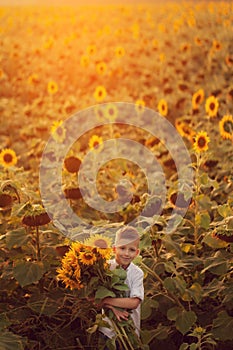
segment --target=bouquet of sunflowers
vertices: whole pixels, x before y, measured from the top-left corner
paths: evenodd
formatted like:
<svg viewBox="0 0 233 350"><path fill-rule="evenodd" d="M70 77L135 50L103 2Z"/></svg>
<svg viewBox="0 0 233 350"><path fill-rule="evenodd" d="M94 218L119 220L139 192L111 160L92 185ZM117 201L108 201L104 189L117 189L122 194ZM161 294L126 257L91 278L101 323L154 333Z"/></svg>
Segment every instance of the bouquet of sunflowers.
<svg viewBox="0 0 233 350"><path fill-rule="evenodd" d="M78 290L78 297L90 300L97 308L102 299L109 297L124 297L128 287L125 283L126 275L126 271L120 267L110 271L110 265L108 262L112 255L111 243L110 239L97 234L83 242L73 242L69 249L63 257L61 263L61 267L57 269L58 275L58 279L62 281L67 289ZM137 349L139 339L135 332L132 320L118 322L113 312L109 309L102 313L97 314L95 322L87 331L92 334L100 327L110 327L108 322L103 319L107 316L112 321L116 335L115 339L110 339L108 343L111 349L115 349L115 340L117 338L123 349ZM142 349L141 344L139 349ZM129 340L129 333L131 336Z"/></svg>

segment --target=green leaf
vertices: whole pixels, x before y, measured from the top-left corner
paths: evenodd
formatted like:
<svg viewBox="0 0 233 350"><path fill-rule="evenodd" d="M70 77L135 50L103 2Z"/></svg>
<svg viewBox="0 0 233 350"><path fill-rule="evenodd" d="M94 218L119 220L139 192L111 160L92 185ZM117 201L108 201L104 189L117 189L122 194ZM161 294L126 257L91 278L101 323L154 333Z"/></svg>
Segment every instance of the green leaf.
<svg viewBox="0 0 233 350"><path fill-rule="evenodd" d="M200 184L204 186L208 185L209 183L209 178L207 173L202 173L199 177Z"/></svg>
<svg viewBox="0 0 233 350"><path fill-rule="evenodd" d="M102 300L103 298L110 297L116 297L116 294L110 290L103 286L100 286L97 290L95 294L95 299L100 300L98 299Z"/></svg>
<svg viewBox="0 0 233 350"><path fill-rule="evenodd" d="M22 287L23 287L30 284L38 282L43 275L46 271L44 264L42 262L32 261L34 262L28 261L23 261L25 262L18 263L13 269L13 274L15 278L19 283Z"/></svg>
<svg viewBox="0 0 233 350"><path fill-rule="evenodd" d="M29 240L29 236L26 233L24 228L18 228L18 229L10 231L6 233L6 245L8 249L20 247L25 244Z"/></svg>
<svg viewBox="0 0 233 350"><path fill-rule="evenodd" d="M209 270L212 273L218 275L224 275L227 271L228 265L227 267L227 262L225 259L221 254L221 252L217 252L214 256L207 259L206 260L204 264L204 269L201 271L202 275L205 271Z"/></svg>
<svg viewBox="0 0 233 350"><path fill-rule="evenodd" d="M195 322L196 322L197 317L195 313L192 311L190 311L182 310L176 319L176 327L183 335L187 333Z"/></svg>
<svg viewBox="0 0 233 350"><path fill-rule="evenodd" d="M157 328L156 329L146 330L142 330L141 332L141 336L143 344L148 344L155 338L156 338L160 340L166 339L168 336L168 334L169 328L160 324L159 324Z"/></svg>
<svg viewBox="0 0 233 350"><path fill-rule="evenodd" d="M205 212L201 214L201 217L200 226L205 229L208 229L210 224L210 217L208 213L209 212Z"/></svg>
<svg viewBox="0 0 233 350"><path fill-rule="evenodd" d="M179 257L181 258L183 254L179 244L177 242L173 241L172 236L168 234L166 234L162 239L163 242L167 251L170 253L174 254Z"/></svg>
<svg viewBox="0 0 233 350"><path fill-rule="evenodd" d="M202 241L202 242L206 244L210 247L215 249L224 248L228 246L228 243L225 242L215 237L213 237L212 232L207 232L209 233L206 233Z"/></svg>
<svg viewBox="0 0 233 350"><path fill-rule="evenodd" d="M229 316L227 312L226 311L222 311L218 313L218 317L213 321L213 326L212 331L215 338L221 340L221 341L232 340L233 338L233 331L232 333L233 325L233 317Z"/></svg>
<svg viewBox="0 0 233 350"><path fill-rule="evenodd" d="M181 311L182 310L178 307L172 307L174 308L170 308L167 312L167 317L170 321L174 321L176 320L178 316Z"/></svg>
<svg viewBox="0 0 233 350"><path fill-rule="evenodd" d="M211 210L212 206L212 203L209 197L202 194L198 196L197 195L197 199L200 209L207 210Z"/></svg>
<svg viewBox="0 0 233 350"><path fill-rule="evenodd" d="M1 313L0 316L0 330L1 330L10 325L11 323L7 317L5 313Z"/></svg>
<svg viewBox="0 0 233 350"><path fill-rule="evenodd" d="M159 304L156 300L152 300L152 299L147 298L142 302L141 309L141 319L145 320L146 319L150 317L152 313L153 308L157 309L159 305Z"/></svg>
<svg viewBox="0 0 233 350"><path fill-rule="evenodd" d="M168 277L166 278L165 278L164 282L164 286L167 290L171 292L175 292L176 290L176 288L174 280L172 277Z"/></svg>
<svg viewBox="0 0 233 350"><path fill-rule="evenodd" d="M188 343L185 343L181 344L181 345L179 349L180 350L185 350L189 348L189 344Z"/></svg>
<svg viewBox="0 0 233 350"><path fill-rule="evenodd" d="M233 217L230 217L227 224L227 229L229 230L233 230Z"/></svg>
<svg viewBox="0 0 233 350"><path fill-rule="evenodd" d="M195 218L195 224L205 229L208 229L210 224L210 217L207 211L206 212L202 212L197 214Z"/></svg>
<svg viewBox="0 0 233 350"><path fill-rule="evenodd" d="M190 344L190 350L196 350L198 347L199 346L195 343L191 343L193 344Z"/></svg>
<svg viewBox="0 0 233 350"><path fill-rule="evenodd" d="M98 328L98 326L99 325L95 324L94 325L90 327L87 329L86 328L87 333L92 334L96 332Z"/></svg>
<svg viewBox="0 0 233 350"><path fill-rule="evenodd" d="M11 332L10 332L7 331L1 334L0 335L0 349L3 350L24 350L25 344L26 343L25 339Z"/></svg>
<svg viewBox="0 0 233 350"><path fill-rule="evenodd" d="M225 218L232 215L232 210L228 204L225 204L218 206L217 211L218 209L218 212L221 216Z"/></svg>
<svg viewBox="0 0 233 350"><path fill-rule="evenodd" d="M118 277L122 280L125 280L127 276L127 272L123 269L121 268L117 268L111 271L112 275L114 275Z"/></svg>
<svg viewBox="0 0 233 350"><path fill-rule="evenodd" d="M119 284L115 284L113 288L120 291L128 291L129 289L130 288L126 285Z"/></svg>
<svg viewBox="0 0 233 350"><path fill-rule="evenodd" d="M193 283L191 287L188 290L189 293L193 299L196 303L197 305L202 299L203 295L203 291L201 285L199 283L195 282L196 283Z"/></svg>

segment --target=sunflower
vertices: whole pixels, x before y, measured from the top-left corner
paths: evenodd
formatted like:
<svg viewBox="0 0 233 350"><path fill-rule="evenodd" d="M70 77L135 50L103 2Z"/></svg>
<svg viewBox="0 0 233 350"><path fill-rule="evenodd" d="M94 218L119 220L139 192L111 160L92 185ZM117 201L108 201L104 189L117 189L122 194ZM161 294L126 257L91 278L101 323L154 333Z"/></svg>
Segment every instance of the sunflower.
<svg viewBox="0 0 233 350"><path fill-rule="evenodd" d="M38 74L34 73L29 76L27 81L29 85L35 85L39 82L39 78Z"/></svg>
<svg viewBox="0 0 233 350"><path fill-rule="evenodd" d="M94 247L96 248L98 253L100 254L103 259L108 260L111 258L112 252L112 247L111 249L112 244L112 240L108 237L103 236L99 234L94 234L96 235L93 235L89 238L84 241L84 245L85 244L88 246Z"/></svg>
<svg viewBox="0 0 233 350"><path fill-rule="evenodd" d="M96 116L99 120L103 120L104 118L104 109L101 105L97 105L95 106L94 107L94 111Z"/></svg>
<svg viewBox="0 0 233 350"><path fill-rule="evenodd" d="M0 164L5 168L7 168L16 165L18 160L16 154L14 150L10 149L6 148L8 149L3 149L0 154Z"/></svg>
<svg viewBox="0 0 233 350"><path fill-rule="evenodd" d="M176 121L175 125L177 130L181 136L187 138L192 144L195 136L195 132L186 122L182 121L178 122Z"/></svg>
<svg viewBox="0 0 233 350"><path fill-rule="evenodd" d="M101 150L103 146L103 141L102 137L101 137L97 135L94 135L90 138L89 143L89 147L92 151L93 149L97 150Z"/></svg>
<svg viewBox="0 0 233 350"><path fill-rule="evenodd" d="M106 118L111 121L115 121L115 120L117 117L118 113L118 109L116 105L112 103L110 103L106 105L104 109L104 114L105 118Z"/></svg>
<svg viewBox="0 0 233 350"><path fill-rule="evenodd" d="M197 110L200 104L203 102L204 98L204 90L202 89L200 89L194 93L192 97L192 106L193 110Z"/></svg>
<svg viewBox="0 0 233 350"><path fill-rule="evenodd" d="M47 90L50 95L56 94L58 90L58 86L56 82L54 81L49 81L47 86Z"/></svg>
<svg viewBox="0 0 233 350"><path fill-rule="evenodd" d="M55 121L52 126L51 129L51 133L54 140L60 143L62 143L64 140L66 136L66 130L62 124L64 123L61 121Z"/></svg>
<svg viewBox="0 0 233 350"><path fill-rule="evenodd" d="M124 47L120 46L117 46L115 50L115 55L120 58L124 56L125 55L125 51Z"/></svg>
<svg viewBox="0 0 233 350"><path fill-rule="evenodd" d="M140 113L144 111L145 105L145 101L141 99L138 99L135 103L135 107L137 112Z"/></svg>
<svg viewBox="0 0 233 350"><path fill-rule="evenodd" d="M95 54L96 50L96 45L92 44L90 46L89 44L86 50L88 55L92 55Z"/></svg>
<svg viewBox="0 0 233 350"><path fill-rule="evenodd" d="M100 86L96 87L94 94L94 97L97 102L100 102L104 100L107 94L106 90L104 86Z"/></svg>
<svg viewBox="0 0 233 350"><path fill-rule="evenodd" d="M78 242L73 242L71 245L71 250L75 253L79 253L84 246L82 243Z"/></svg>
<svg viewBox="0 0 233 350"><path fill-rule="evenodd" d="M80 290L79 289L83 288L83 286L81 282L81 271L78 259L76 252L72 249L65 254L65 255L62 260L62 267L57 269L58 275L58 279L61 279L67 288L70 288L71 290L76 289Z"/></svg>
<svg viewBox="0 0 233 350"><path fill-rule="evenodd" d="M197 46L202 46L203 45L203 41L200 37L196 37L195 36L194 41Z"/></svg>
<svg viewBox="0 0 233 350"><path fill-rule="evenodd" d="M225 58L225 61L228 67L229 67L233 66L233 55L227 54Z"/></svg>
<svg viewBox="0 0 233 350"><path fill-rule="evenodd" d="M221 120L219 123L219 127L221 136L225 139L233 140L233 119L232 115L225 115Z"/></svg>
<svg viewBox="0 0 233 350"><path fill-rule="evenodd" d="M107 69L107 66L105 62L100 62L96 64L96 69L97 73L102 75L103 73L104 75Z"/></svg>
<svg viewBox="0 0 233 350"><path fill-rule="evenodd" d="M210 141L210 140L206 132L202 131L201 131L196 135L195 139L194 146L193 144L194 149L197 153L201 153L201 152L209 150L208 149L208 144Z"/></svg>
<svg viewBox="0 0 233 350"><path fill-rule="evenodd" d="M168 106L166 100L162 99L159 102L157 107L159 112L162 116L167 116L168 112Z"/></svg>
<svg viewBox="0 0 233 350"><path fill-rule="evenodd" d="M88 55L82 55L80 59L80 63L82 67L87 67L89 65L90 61L90 59Z"/></svg>
<svg viewBox="0 0 233 350"><path fill-rule="evenodd" d="M219 104L218 100L215 96L211 95L213 96L208 97L206 101L205 106L206 113L207 113L209 117L216 117L218 110Z"/></svg>
<svg viewBox="0 0 233 350"><path fill-rule="evenodd" d="M215 51L220 51L222 49L222 45L219 41L215 40L213 40L212 46Z"/></svg>
<svg viewBox="0 0 233 350"><path fill-rule="evenodd" d="M86 265L93 265L96 260L97 260L96 256L92 250L87 250L79 253L79 258L80 262Z"/></svg>
<svg viewBox="0 0 233 350"><path fill-rule="evenodd" d="M95 234L93 235L84 241L84 244L88 246L101 248L102 249L106 249L112 246L112 240L108 237L106 237L100 234Z"/></svg>

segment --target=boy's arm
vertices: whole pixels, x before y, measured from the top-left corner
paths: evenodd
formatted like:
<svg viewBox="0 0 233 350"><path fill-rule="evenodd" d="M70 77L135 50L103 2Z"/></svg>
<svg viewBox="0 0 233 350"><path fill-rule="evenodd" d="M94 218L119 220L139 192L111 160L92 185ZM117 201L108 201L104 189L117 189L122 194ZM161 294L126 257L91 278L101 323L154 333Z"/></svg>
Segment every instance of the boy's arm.
<svg viewBox="0 0 233 350"><path fill-rule="evenodd" d="M141 301L139 298L135 297L118 298L114 298L108 297L102 300L102 306L107 306L119 307L125 309L136 309L140 303Z"/></svg>

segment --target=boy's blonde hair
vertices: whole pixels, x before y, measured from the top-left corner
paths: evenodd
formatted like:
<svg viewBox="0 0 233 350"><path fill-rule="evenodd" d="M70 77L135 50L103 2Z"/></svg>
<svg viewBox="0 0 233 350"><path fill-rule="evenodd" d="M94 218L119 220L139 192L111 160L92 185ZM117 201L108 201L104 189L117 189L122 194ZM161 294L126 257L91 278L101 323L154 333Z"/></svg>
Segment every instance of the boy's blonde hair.
<svg viewBox="0 0 233 350"><path fill-rule="evenodd" d="M115 241L115 247L117 247L125 245L133 242L137 240L139 244L140 237L138 232L135 227L129 226L127 226L120 229L116 232Z"/></svg>

